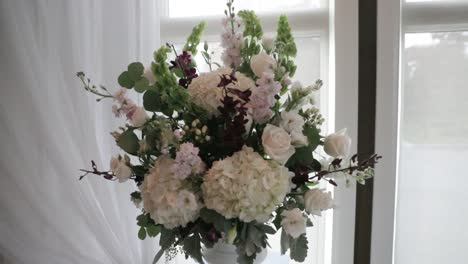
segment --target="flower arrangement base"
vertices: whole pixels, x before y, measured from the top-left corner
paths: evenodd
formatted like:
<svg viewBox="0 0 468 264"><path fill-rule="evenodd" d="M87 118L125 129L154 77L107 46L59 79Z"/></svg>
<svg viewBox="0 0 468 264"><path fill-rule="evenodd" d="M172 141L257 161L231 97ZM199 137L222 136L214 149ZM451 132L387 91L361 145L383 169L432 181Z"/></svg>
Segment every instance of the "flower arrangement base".
<svg viewBox="0 0 468 264"><path fill-rule="evenodd" d="M221 264L219 263L228 264L237 264L237 258L236 247L230 244L221 242L216 244L213 248L204 248L204 257L207 263L212 264ZM253 264L259 264L263 263L267 256L267 249L263 249L257 256Z"/></svg>

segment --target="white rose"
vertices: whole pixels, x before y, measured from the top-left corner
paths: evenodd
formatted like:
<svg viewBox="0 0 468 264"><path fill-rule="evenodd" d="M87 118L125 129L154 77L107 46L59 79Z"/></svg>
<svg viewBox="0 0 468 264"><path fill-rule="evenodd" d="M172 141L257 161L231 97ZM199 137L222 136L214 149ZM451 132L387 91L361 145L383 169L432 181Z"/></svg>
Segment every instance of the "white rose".
<svg viewBox="0 0 468 264"><path fill-rule="evenodd" d="M142 107L136 107L130 118L130 121L133 126L138 127L143 126L149 118L144 108Z"/></svg>
<svg viewBox="0 0 468 264"><path fill-rule="evenodd" d="M272 50L274 47L275 42L275 38L274 37L264 36L262 39L262 43L263 47L267 50Z"/></svg>
<svg viewBox="0 0 468 264"><path fill-rule="evenodd" d="M144 72L143 75L149 82L150 85L152 85L156 82L156 78L152 71L150 67L146 67Z"/></svg>
<svg viewBox="0 0 468 264"><path fill-rule="evenodd" d="M268 123L263 132L262 137L262 143L266 153L274 160L275 160L281 164L285 164L288 160L295 152L295 148L291 144L291 137L283 128L279 127L269 124Z"/></svg>
<svg viewBox="0 0 468 264"><path fill-rule="evenodd" d="M251 68L254 73L257 77L261 77L264 72L272 72L273 68L275 65L275 61L271 56L264 52L259 53L259 54L252 56L250 63Z"/></svg>
<svg viewBox="0 0 468 264"><path fill-rule="evenodd" d="M301 132L303 131L294 131L290 133L291 138L291 142L294 147L300 147L307 146L308 144L308 138Z"/></svg>
<svg viewBox="0 0 468 264"><path fill-rule="evenodd" d="M333 206L333 200L331 194L331 192L327 192L322 189L314 188L316 189L311 189L306 192L304 196L305 208L305 210L309 213L314 215L321 216L321 212L325 210L331 209Z"/></svg>
<svg viewBox="0 0 468 264"><path fill-rule="evenodd" d="M287 112L285 111L281 113L281 119L280 126L288 132L290 133L294 131L300 131L302 132L305 122L302 116L295 112Z"/></svg>
<svg viewBox="0 0 468 264"><path fill-rule="evenodd" d="M297 238L303 234L306 233L306 219L303 214L298 208L293 208L295 209L283 211L281 215L283 216L283 218L281 222L281 224L285 232L294 238Z"/></svg>
<svg viewBox="0 0 468 264"><path fill-rule="evenodd" d="M341 158L345 157L349 154L351 145L351 139L346 133L346 128L331 134L325 138L324 145L324 151L329 155L335 158Z"/></svg>
<svg viewBox="0 0 468 264"><path fill-rule="evenodd" d="M111 170L114 174L119 180L119 182L124 182L130 177L132 172L130 167L126 164L125 160L120 157L121 156L115 156L117 157L112 157L111 160L110 164Z"/></svg>

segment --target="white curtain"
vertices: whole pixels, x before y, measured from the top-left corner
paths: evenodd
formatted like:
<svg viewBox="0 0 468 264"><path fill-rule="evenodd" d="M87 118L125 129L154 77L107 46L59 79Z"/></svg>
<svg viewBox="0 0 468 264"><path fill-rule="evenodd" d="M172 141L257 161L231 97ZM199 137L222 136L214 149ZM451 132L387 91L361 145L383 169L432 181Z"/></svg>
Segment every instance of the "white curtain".
<svg viewBox="0 0 468 264"><path fill-rule="evenodd" d="M139 212L129 200L129 193L137 188L131 183L120 184L90 176L78 182L79 168L89 168L91 158L103 169L108 169L110 154L118 152L109 133L118 127L110 110L111 102L96 103L92 95L86 94L75 75L77 71L85 71L94 81L105 85L112 90L119 88L116 79L130 61L150 62L153 51L159 47L159 26L157 1L99 0L0 0L0 72L1 76L0 135L1 158L0 163L0 263L50 264L57 263L150 263L157 248L156 239L138 240L135 218Z"/></svg>

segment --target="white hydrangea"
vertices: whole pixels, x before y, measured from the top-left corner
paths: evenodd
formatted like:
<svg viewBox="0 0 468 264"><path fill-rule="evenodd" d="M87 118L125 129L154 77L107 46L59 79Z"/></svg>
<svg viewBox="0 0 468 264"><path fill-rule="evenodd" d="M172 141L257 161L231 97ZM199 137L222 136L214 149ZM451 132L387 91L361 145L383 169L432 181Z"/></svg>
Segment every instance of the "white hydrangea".
<svg viewBox="0 0 468 264"><path fill-rule="evenodd" d="M268 161L264 159L257 153L252 148L244 146L242 150L223 160L215 161L205 177L202 189L205 203L207 208L212 209L229 219L237 217L246 223L255 220L259 222L267 222L275 209L283 200L291 188L290 180L292 176L286 167L280 165L273 161Z"/></svg>
<svg viewBox="0 0 468 264"><path fill-rule="evenodd" d="M190 222L192 222L198 218L199 212L202 207L199 197L191 191L184 188L184 182L175 176L171 169L175 161L167 156L161 156L155 162L154 167L146 177L142 185L141 194L145 211L149 213L152 219L158 224L162 224L166 228L171 229L180 226L184 227Z"/></svg>
<svg viewBox="0 0 468 264"><path fill-rule="evenodd" d="M232 69L226 67L222 67L214 71L200 74L200 76L192 80L191 84L188 87L188 92L192 101L197 105L208 111L211 114L216 116L220 114L217 108L222 105L221 100L224 97L222 88L218 87L222 75L231 73ZM242 91L255 87L254 81L243 74L236 71L235 77L237 78L237 82L229 86L229 87L238 89Z"/></svg>

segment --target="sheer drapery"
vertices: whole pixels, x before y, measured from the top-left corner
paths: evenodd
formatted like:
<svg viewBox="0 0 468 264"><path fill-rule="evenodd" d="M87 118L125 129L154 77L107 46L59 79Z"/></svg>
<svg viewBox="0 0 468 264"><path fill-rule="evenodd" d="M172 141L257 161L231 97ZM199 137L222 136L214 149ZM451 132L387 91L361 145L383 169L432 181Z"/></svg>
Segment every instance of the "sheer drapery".
<svg viewBox="0 0 468 264"><path fill-rule="evenodd" d="M112 90L119 88L115 78L132 61L150 62L153 51L159 46L159 26L157 1L138 1L118 0L106 1L84 0L77 1L43 0L32 1L20 0L0 0L0 68L1 76L0 123L1 155L0 166L1 173L0 190L0 262L15 263L150 263L157 246L154 239L141 241L137 237L135 218L138 213L129 199L129 193L136 188L132 183L120 184L90 176L78 182L79 168L89 168L91 159L95 160L100 168L107 169L111 153L118 153L109 132L118 127L110 110L111 102L96 103L93 97L85 93L75 75L77 71L83 70L97 83L102 83Z"/></svg>

